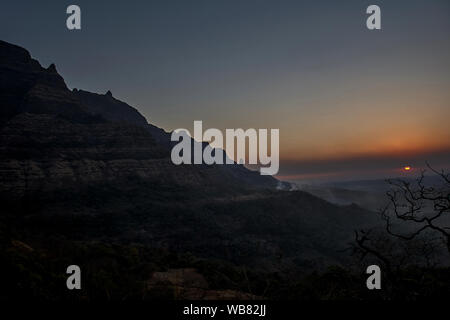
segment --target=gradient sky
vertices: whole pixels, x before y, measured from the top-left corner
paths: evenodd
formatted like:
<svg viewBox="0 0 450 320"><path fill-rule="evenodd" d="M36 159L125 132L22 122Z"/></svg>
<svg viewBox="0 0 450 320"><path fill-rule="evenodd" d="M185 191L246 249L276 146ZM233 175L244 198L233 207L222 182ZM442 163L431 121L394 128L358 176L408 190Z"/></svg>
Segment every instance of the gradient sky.
<svg viewBox="0 0 450 320"><path fill-rule="evenodd" d="M280 177L287 179L337 179L382 177L399 174L402 165L423 166L426 160L438 167L450 167L450 0L428 0L364 1L360 0L270 1L259 0L109 1L17 1L2 2L0 13L0 39L25 47L45 66L54 63L70 88L78 88L101 93L111 89L114 96L138 108L150 122L169 131L178 128L192 129L193 120L203 120L205 128L280 128ZM65 28L66 7L71 4L80 5L82 12L82 31L70 31ZM370 31L365 27L366 9L369 4L378 4L382 10L382 31Z"/></svg>

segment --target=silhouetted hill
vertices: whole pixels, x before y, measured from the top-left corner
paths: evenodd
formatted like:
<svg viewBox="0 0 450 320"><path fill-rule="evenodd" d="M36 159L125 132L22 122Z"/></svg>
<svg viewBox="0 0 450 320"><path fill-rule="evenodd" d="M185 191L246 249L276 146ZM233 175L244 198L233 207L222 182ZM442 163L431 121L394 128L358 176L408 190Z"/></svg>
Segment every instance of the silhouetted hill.
<svg viewBox="0 0 450 320"><path fill-rule="evenodd" d="M312 256L329 255L331 249L343 245L349 238L351 228L364 222L364 212L356 208L340 208L301 192L274 192L278 181L270 177L264 177L241 166L173 165L169 157L169 134L147 123L146 119L134 108L114 98L110 92L104 95L78 90L70 91L53 65L45 70L25 49L0 41L0 75L1 79L0 94L3 115L0 136L0 190L5 201L27 199L30 210L25 214L29 217L44 219L49 216L56 221L76 214L82 226L75 234L92 237L85 220L101 229L112 227L101 223L107 211L114 226L114 239L135 238L160 246L168 245L201 252L205 250L207 256L225 254L227 245L244 247L250 256L266 256L271 249L275 255L283 251L280 243L288 243L293 256L305 256L310 251ZM335 234L340 241L332 240L323 233ZM64 234L63 229L53 231ZM100 231L100 239L106 235Z"/></svg>
<svg viewBox="0 0 450 320"><path fill-rule="evenodd" d="M110 92L105 95L101 95L79 90L70 91L53 64L45 70L26 50L2 41L0 45L0 99L2 103L0 124L2 131L0 138L2 151L0 167L2 180L0 186L0 190L16 193L24 191L24 183L30 188L39 186L45 188L60 184L62 180L74 182L109 180L119 177L134 175L180 185L215 186L247 188L275 188L278 182L271 177L262 176L241 166L173 166L170 160L170 135L159 128L147 123L146 119L134 108L112 97Z"/></svg>
<svg viewBox="0 0 450 320"><path fill-rule="evenodd" d="M166 132L162 129L148 123L144 116L143 116L134 108L125 103L114 98L109 90L105 95L88 92L83 90L73 89L73 93L80 101L87 111L94 115L100 115L106 119L113 122L123 122L144 127L148 130L156 141L163 146L168 147L170 146L170 134Z"/></svg>
<svg viewBox="0 0 450 320"><path fill-rule="evenodd" d="M85 256L94 255L98 243L119 244L112 255L120 256L118 247L137 245L178 254L187 252L197 259L215 260L218 265L250 266L262 272L276 272L290 270L319 270L330 264L346 263L347 255L341 252L353 238L353 229L372 224L373 215L355 206L339 207L302 191L289 192L275 190L280 181L248 170L242 166L173 165L170 159L169 134L151 124L134 108L114 98L111 93L101 95L79 90L70 91L53 65L45 70L25 49L0 41L0 100L1 104L0 141L0 199L2 203L2 213L0 217L0 244L5 252L14 252L1 257L9 267L20 274L23 269L42 277L47 271L35 265L36 261L53 268L52 259L62 264L67 262L66 254L73 258L79 255L69 250L87 250ZM121 270L129 270L133 264L118 262ZM161 262L149 270L156 271L170 264ZM70 249L65 253L55 243L62 243ZM13 261L23 260L20 268ZM142 262L149 263L144 256Z"/></svg>

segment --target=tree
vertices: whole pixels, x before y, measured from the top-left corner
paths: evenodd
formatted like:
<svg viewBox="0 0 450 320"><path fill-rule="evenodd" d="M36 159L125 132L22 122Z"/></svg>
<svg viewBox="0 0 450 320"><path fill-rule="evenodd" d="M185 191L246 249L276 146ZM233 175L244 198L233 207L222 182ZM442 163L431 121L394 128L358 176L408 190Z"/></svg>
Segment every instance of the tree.
<svg viewBox="0 0 450 320"><path fill-rule="evenodd" d="M427 164L428 168L436 175L440 178L441 185L426 186L425 181L425 175L426 169L422 171L420 177L414 182L407 181L399 179L387 181L393 188L386 193L389 199L389 204L381 211L381 215L386 224L386 231L391 235L406 240L410 240L415 238L427 230L433 231L443 238L448 251L450 252L450 227L439 225L439 220L443 221L447 224L450 213L450 175L442 170L439 172ZM400 233L394 230L393 225L393 219L402 222L412 222L416 225L412 231Z"/></svg>
<svg viewBox="0 0 450 320"><path fill-rule="evenodd" d="M383 264L387 273L393 275L398 274L401 268L409 264L423 264L428 267L434 267L437 254L442 251L444 246L450 254L450 232L450 179L449 174L443 171L437 171L427 164L428 168L433 175L426 175L427 170L421 171L420 175L416 180L398 179L392 179L387 181L391 187L387 193L388 204L379 211L384 225L381 231L377 228L355 231L355 243L353 253L363 259L369 256ZM431 178L437 180L430 183Z"/></svg>

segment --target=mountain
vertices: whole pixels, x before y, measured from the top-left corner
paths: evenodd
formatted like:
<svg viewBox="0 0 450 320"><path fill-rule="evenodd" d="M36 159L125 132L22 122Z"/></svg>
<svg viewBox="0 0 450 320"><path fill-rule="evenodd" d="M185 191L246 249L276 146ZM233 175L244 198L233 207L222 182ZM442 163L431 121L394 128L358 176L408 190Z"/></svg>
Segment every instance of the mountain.
<svg viewBox="0 0 450 320"><path fill-rule="evenodd" d="M337 206L303 191L277 190L281 182L271 177L262 176L239 165L173 165L170 159L170 135L150 123L134 108L114 98L112 93L98 94L76 89L70 91L54 65L44 69L24 48L0 41L0 198L2 205L0 220L0 261L20 278L48 279L71 259L81 261L100 274L110 267L119 286L134 291L122 282L124 275L134 274L138 284L154 278L151 273L195 266L203 270L202 275L209 274L213 289L230 289L233 279L240 278L242 268L250 267L265 273L256 280L265 279L268 273L290 270L319 270L331 264L345 264L349 255L341 253L353 239L353 230L372 224L375 219L371 213L356 206ZM41 285L54 294L53 289L42 279ZM113 264L104 264L109 259L115 256ZM222 270L219 281L215 270ZM95 287L97 280L93 279L91 285ZM18 296L25 293L19 290Z"/></svg>
<svg viewBox="0 0 450 320"><path fill-rule="evenodd" d="M153 241L152 235L157 234L158 245L162 245L176 229L178 237L187 237L183 247L204 247L214 244L205 234L237 239L246 238L253 228L272 230L281 237L285 228L309 233L312 238L314 226L327 225L326 219L334 219L345 230L348 219L363 222L364 218L355 220L355 210L364 216L364 211L350 207L343 209L301 192L288 192L276 191L281 182L271 177L263 176L240 165L172 165L170 158L170 134L152 125L134 108L116 99L109 91L105 94L98 94L76 89L69 90L53 64L45 69L23 48L0 41L0 99L1 103L0 152L0 192L7 203L25 199L36 209L26 214L41 218L55 214L61 218L61 207L66 212L79 212L80 216L103 215L107 206L119 216L113 223L122 225L115 237L122 237L136 222L136 215L145 220L161 210L166 213L151 223L135 226L145 230L145 241ZM191 212L190 222L197 221L189 229L185 229L185 219ZM170 222L172 231L159 224L166 220ZM121 211L130 211L131 215L124 215ZM144 213L152 207L154 212ZM294 223L298 218L302 225ZM68 193L73 199L67 201ZM222 245L220 241L212 246Z"/></svg>
<svg viewBox="0 0 450 320"><path fill-rule="evenodd" d="M146 119L134 108L114 98L110 92L102 95L80 90L69 90L53 64L46 70L23 48L4 42L0 42L0 99L2 107L0 113L1 137L0 175L1 179L0 188L3 192L21 193L26 188L51 188L65 181L76 183L80 181L110 180L116 177L135 175L148 179L155 179L176 185L214 186L252 188L267 188L274 189L278 183L274 178L260 175L239 165L225 166L173 166L170 161L170 135L163 130L147 123Z"/></svg>
<svg viewBox="0 0 450 320"><path fill-rule="evenodd" d="M96 115L100 115L105 119L112 122L124 122L146 128L155 140L157 142L165 147L170 147L170 134L159 128L147 122L144 116L139 113L136 109L121 101L115 99L110 91L103 95L81 90L73 89L74 94L89 113Z"/></svg>

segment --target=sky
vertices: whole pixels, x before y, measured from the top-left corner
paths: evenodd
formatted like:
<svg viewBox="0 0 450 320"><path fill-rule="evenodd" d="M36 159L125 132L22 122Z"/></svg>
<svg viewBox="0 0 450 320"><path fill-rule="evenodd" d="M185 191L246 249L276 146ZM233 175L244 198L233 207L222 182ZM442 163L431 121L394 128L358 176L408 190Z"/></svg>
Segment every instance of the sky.
<svg viewBox="0 0 450 320"><path fill-rule="evenodd" d="M54 63L69 87L102 93L110 89L115 97L137 108L151 123L170 131L180 127L192 130L193 120L202 120L204 128L280 128L280 178L288 180L339 180L377 178L403 174L402 167L410 164L413 173L427 162L438 168L450 166L450 2L446 0L417 0L375 1L353 0L267 1L263 0L105 1L15 1L2 2L0 13L0 39L25 47L44 66ZM70 31L66 28L66 7L71 4L79 4L82 14L82 30ZM372 4L380 5L382 29L371 31L366 28L366 8Z"/></svg>

